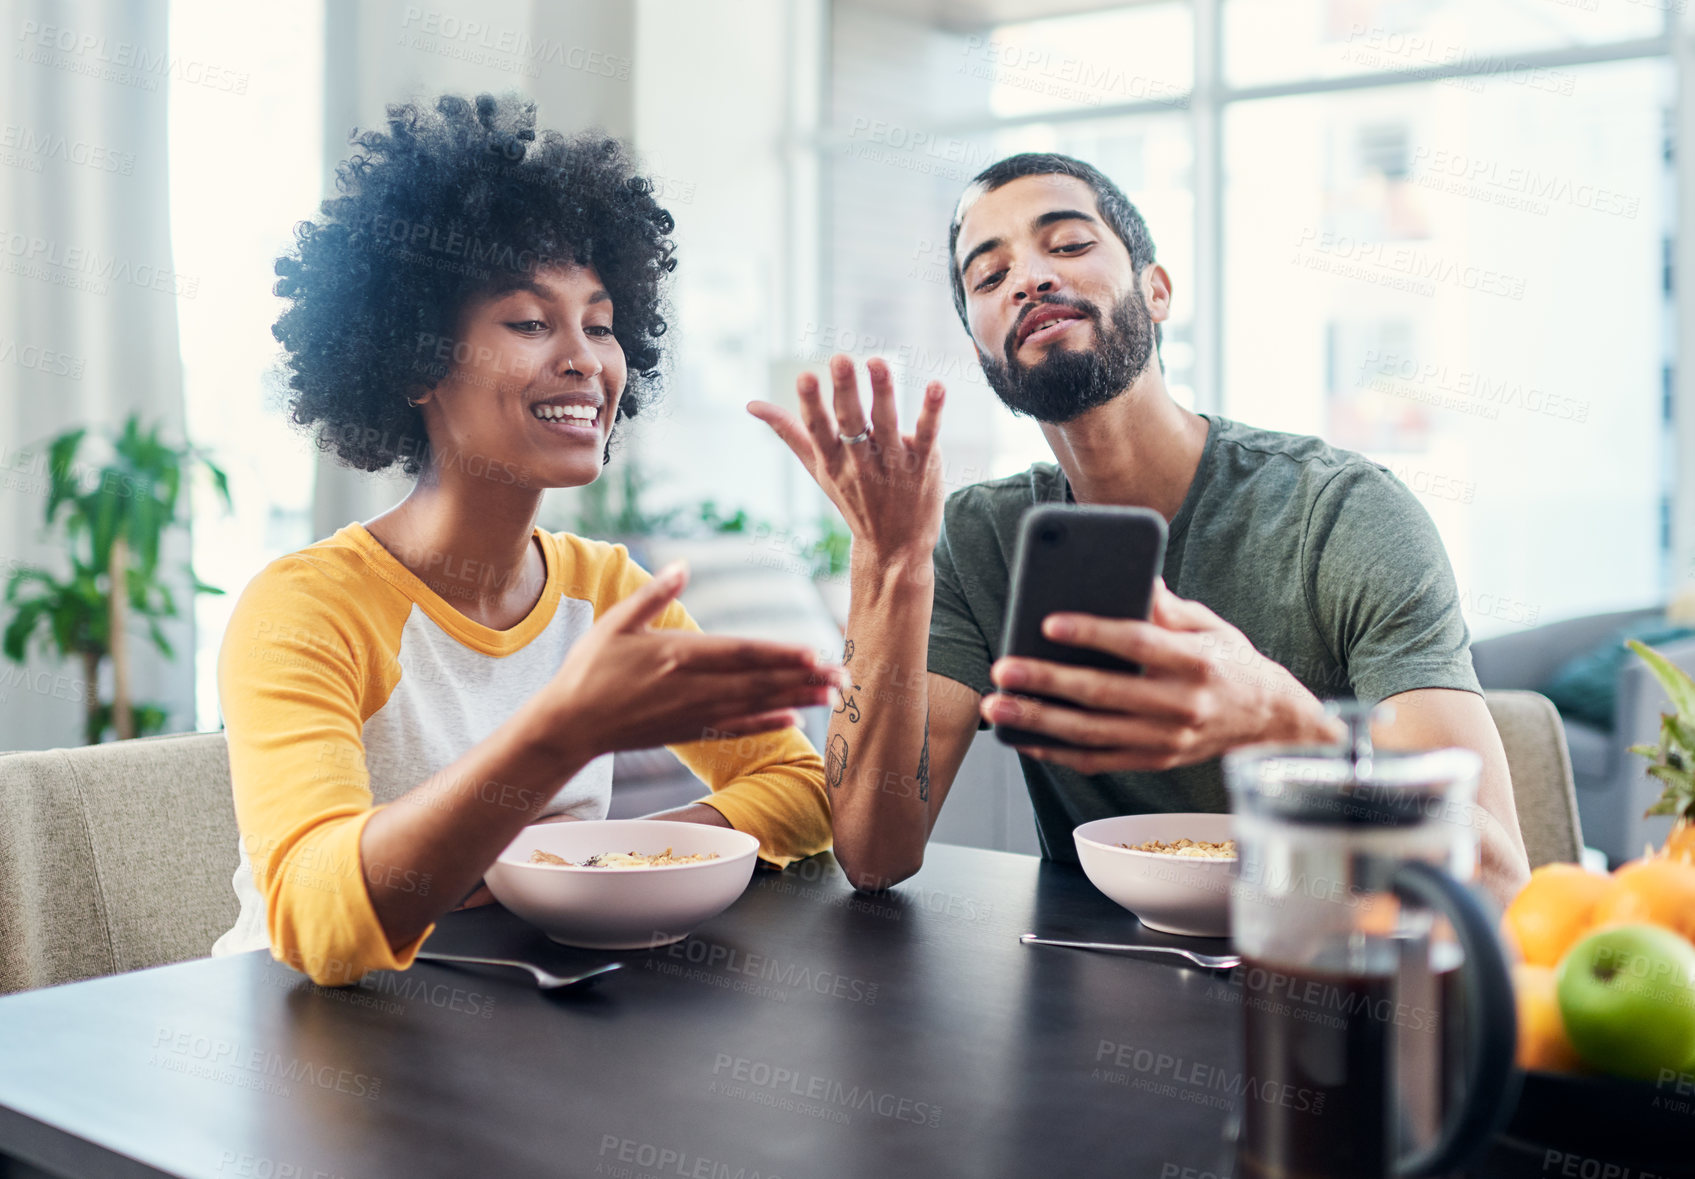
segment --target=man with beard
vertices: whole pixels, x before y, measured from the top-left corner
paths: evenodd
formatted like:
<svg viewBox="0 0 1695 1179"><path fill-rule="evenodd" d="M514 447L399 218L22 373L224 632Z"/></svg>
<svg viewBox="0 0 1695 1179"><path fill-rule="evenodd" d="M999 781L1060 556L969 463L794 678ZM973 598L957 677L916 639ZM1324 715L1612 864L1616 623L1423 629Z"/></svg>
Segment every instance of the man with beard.
<svg viewBox="0 0 1695 1179"><path fill-rule="evenodd" d="M991 165L963 193L949 232L954 301L993 390L1011 410L1037 418L1058 462L944 495L937 437L944 389L928 386L912 435L901 435L887 365L869 361L872 404L867 419L849 357L832 357L833 407L826 407L815 377L799 379L801 419L763 402L749 407L782 437L841 511L854 536L845 662L855 685L833 717L825 756L837 859L856 888L881 889L912 874L975 730L998 721L1067 743L1019 750L1045 857L1075 862L1072 828L1091 819L1126 813L1228 810L1219 756L1257 741L1330 742L1339 734L1319 701L1340 696L1393 704L1393 720L1373 733L1383 748L1470 747L1484 760L1479 790L1483 882L1501 899L1513 895L1529 874L1503 750L1474 674L1454 577L1431 518L1385 468L1312 437L1271 432L1182 408L1168 395L1157 353L1173 290L1140 215L1115 185L1091 165L1062 155L1022 154ZM1052 503L1142 506L1160 512L1170 528L1164 575L1147 622L1052 614L1043 625L1049 639L1115 654L1143 666L1141 676L1018 658L999 658L1019 519L1033 506Z"/></svg>

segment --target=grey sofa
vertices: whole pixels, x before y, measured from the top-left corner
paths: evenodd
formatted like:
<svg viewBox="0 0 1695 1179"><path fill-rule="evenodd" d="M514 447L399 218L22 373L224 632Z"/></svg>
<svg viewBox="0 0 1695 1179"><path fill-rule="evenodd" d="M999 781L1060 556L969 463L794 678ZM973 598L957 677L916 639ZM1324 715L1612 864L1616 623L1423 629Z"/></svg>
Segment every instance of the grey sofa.
<svg viewBox="0 0 1695 1179"><path fill-rule="evenodd" d="M1657 742L1661 712L1670 710L1669 700L1644 664L1633 656L1619 672L1612 733L1568 718L1565 727L1585 844L1604 852L1612 865L1641 855L1645 844L1663 842L1671 821L1665 818L1643 819L1643 813L1660 794L1659 784L1645 773L1645 759L1627 752L1631 744ZM1650 608L1581 617L1478 641L1472 647L1474 666L1483 688L1542 690L1566 661L1601 644L1623 627L1663 618L1663 609ZM1676 665L1695 674L1695 638L1656 647Z"/></svg>

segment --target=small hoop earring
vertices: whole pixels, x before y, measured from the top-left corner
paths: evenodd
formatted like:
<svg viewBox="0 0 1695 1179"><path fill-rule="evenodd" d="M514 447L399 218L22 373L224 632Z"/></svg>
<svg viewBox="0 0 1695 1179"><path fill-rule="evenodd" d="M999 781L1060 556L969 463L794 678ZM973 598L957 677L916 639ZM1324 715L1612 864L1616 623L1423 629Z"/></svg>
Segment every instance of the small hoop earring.
<svg viewBox="0 0 1695 1179"><path fill-rule="evenodd" d="M423 399L419 399L415 400L411 398L407 398L407 404L415 408L421 406Z"/></svg>

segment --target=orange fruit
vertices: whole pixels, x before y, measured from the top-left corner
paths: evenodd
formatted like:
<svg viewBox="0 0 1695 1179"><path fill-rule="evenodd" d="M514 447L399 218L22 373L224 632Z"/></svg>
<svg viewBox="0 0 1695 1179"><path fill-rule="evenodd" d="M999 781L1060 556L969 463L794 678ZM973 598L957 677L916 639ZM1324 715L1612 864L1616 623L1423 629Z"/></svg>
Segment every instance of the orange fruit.
<svg viewBox="0 0 1695 1179"><path fill-rule="evenodd" d="M1582 1072L1581 1061L1568 1039L1557 999L1555 970L1548 966L1517 964L1512 969L1512 975L1518 1022L1516 1061L1520 1068L1556 1072Z"/></svg>
<svg viewBox="0 0 1695 1179"><path fill-rule="evenodd" d="M1613 873L1606 892L1595 905L1592 917L1594 927L1637 922L1645 922L1663 926L1695 942L1695 865L1677 859L1652 857L1626 863Z"/></svg>
<svg viewBox="0 0 1695 1179"><path fill-rule="evenodd" d="M1595 904L1613 888L1613 880L1569 863L1546 864L1532 871L1530 880L1509 905L1503 918L1503 930L1516 942L1526 963L1550 968L1556 966L1568 948L1591 929Z"/></svg>

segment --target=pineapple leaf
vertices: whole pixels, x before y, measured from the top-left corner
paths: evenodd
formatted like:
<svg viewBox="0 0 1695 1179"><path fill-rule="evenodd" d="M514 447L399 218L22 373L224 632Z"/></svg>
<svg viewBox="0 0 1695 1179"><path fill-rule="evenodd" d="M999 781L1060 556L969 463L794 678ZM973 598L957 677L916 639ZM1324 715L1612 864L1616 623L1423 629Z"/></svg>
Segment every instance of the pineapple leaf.
<svg viewBox="0 0 1695 1179"><path fill-rule="evenodd" d="M1632 639L1625 644L1644 661L1664 689L1679 715L1695 718L1695 680L1659 653L1638 640Z"/></svg>
<svg viewBox="0 0 1695 1179"><path fill-rule="evenodd" d="M1667 793L1646 810L1643 815L1644 818L1657 816L1676 815L1680 813L1681 808L1678 801L1673 795L1673 791L1668 789Z"/></svg>
<svg viewBox="0 0 1695 1179"><path fill-rule="evenodd" d="M1686 790L1692 785L1690 772L1676 769L1662 764L1658 764L1647 767L1647 773L1677 789Z"/></svg>
<svg viewBox="0 0 1695 1179"><path fill-rule="evenodd" d="M1676 751L1685 754L1695 753L1695 717L1688 717L1666 714L1663 721L1663 731L1674 738L1676 746ZM1667 748L1668 754L1673 751L1668 743ZM1666 744L1663 736L1662 743Z"/></svg>

